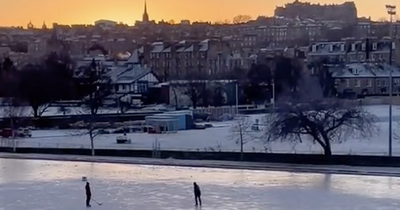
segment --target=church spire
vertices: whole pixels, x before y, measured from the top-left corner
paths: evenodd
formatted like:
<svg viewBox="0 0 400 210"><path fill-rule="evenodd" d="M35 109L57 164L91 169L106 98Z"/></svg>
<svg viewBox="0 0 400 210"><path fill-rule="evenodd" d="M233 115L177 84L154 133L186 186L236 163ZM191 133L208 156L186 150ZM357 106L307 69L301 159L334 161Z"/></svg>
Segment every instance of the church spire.
<svg viewBox="0 0 400 210"><path fill-rule="evenodd" d="M149 17L147 11L147 4L146 0L144 2L144 11L142 19L142 22L147 22L145 23L149 22Z"/></svg>
<svg viewBox="0 0 400 210"><path fill-rule="evenodd" d="M145 0L144 5L144 14L147 14L147 4L146 0Z"/></svg>

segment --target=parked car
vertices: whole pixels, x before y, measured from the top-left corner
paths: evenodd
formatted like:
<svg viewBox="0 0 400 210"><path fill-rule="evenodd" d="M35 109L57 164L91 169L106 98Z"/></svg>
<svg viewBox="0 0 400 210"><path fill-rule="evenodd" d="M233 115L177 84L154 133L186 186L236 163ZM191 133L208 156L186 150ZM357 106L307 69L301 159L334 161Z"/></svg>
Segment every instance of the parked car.
<svg viewBox="0 0 400 210"><path fill-rule="evenodd" d="M17 132L17 136L20 137L32 137L32 133L30 129L28 128L19 128Z"/></svg>
<svg viewBox="0 0 400 210"><path fill-rule="evenodd" d="M127 135L125 134L121 136L117 136L116 139L116 141L118 144L131 143L131 140L127 138L129 137L125 136Z"/></svg>

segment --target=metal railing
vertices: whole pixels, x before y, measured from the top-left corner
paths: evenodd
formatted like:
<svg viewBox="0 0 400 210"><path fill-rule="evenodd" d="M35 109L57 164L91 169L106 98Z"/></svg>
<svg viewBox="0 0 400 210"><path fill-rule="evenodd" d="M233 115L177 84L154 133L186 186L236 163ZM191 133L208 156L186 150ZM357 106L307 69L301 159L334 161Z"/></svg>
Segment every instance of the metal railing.
<svg viewBox="0 0 400 210"><path fill-rule="evenodd" d="M109 145L101 144L95 144L95 149L126 150L147 150L152 151L153 158L159 158L162 151L177 151L200 152L240 152L240 147L238 144L237 149L230 148L226 148L226 149L216 145L215 146L211 145L207 147L201 148L173 147L166 146L162 146L161 142L156 139L151 146L145 146L135 145L134 141L130 144L107 144ZM23 141L16 139L16 148L44 148L67 149L90 149L90 142L80 144L74 143L48 142L31 142ZM255 149L248 149L244 149L244 153L268 153L275 154L279 153L296 154L323 154L322 149L310 148L309 150L303 149L261 149L263 148ZM333 154L342 155L370 155L377 156L382 155L387 156L388 154L385 147L381 149L383 150L375 151L373 150L373 146L371 146L371 150L359 151L353 151L352 149L339 151L333 150ZM13 148L13 139L0 139L0 147L7 148ZM400 151L393 150L393 156L400 156Z"/></svg>

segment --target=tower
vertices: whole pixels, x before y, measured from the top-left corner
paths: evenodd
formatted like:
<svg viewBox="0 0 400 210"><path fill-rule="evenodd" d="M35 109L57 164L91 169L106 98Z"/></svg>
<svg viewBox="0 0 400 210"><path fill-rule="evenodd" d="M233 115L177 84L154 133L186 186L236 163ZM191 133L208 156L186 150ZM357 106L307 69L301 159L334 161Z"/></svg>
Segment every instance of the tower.
<svg viewBox="0 0 400 210"><path fill-rule="evenodd" d="M146 0L145 0L144 5L144 12L142 18L142 22L147 23L149 22L149 17L147 11L147 7Z"/></svg>
<svg viewBox="0 0 400 210"><path fill-rule="evenodd" d="M43 30L47 30L48 29L46 23L44 21L42 27Z"/></svg>
<svg viewBox="0 0 400 210"><path fill-rule="evenodd" d="M31 21L30 21L27 26L27 29L34 29L34 26Z"/></svg>

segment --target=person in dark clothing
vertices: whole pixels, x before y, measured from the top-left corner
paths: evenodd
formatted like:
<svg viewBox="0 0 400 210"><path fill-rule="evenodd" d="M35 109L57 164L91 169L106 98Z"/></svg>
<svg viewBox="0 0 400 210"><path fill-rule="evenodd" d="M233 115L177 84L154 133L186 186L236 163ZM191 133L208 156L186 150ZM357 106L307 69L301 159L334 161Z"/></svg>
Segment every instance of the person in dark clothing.
<svg viewBox="0 0 400 210"><path fill-rule="evenodd" d="M87 182L85 187L86 195L86 206L88 207L92 206L90 205L91 195L91 191L89 182Z"/></svg>
<svg viewBox="0 0 400 210"><path fill-rule="evenodd" d="M201 192L200 188L195 181L193 184L194 185L194 189L195 203L196 207L199 203L201 207L202 204L201 197Z"/></svg>

